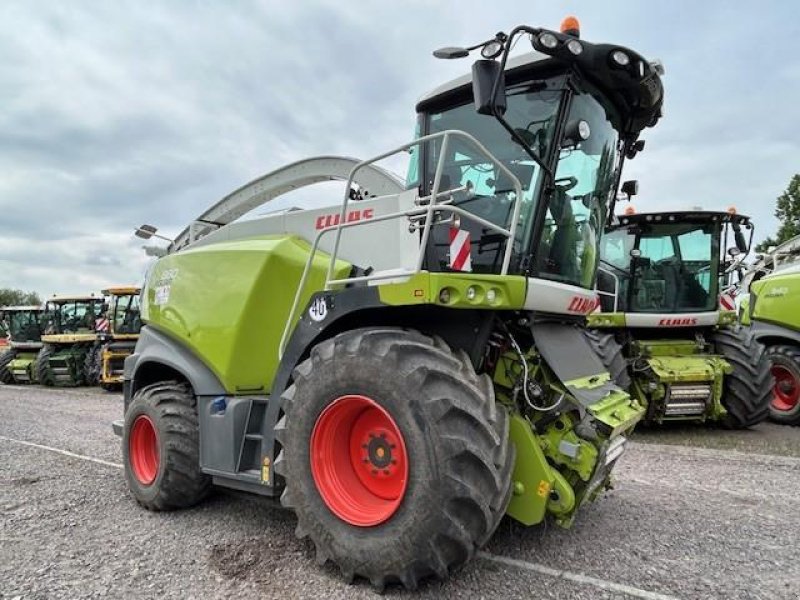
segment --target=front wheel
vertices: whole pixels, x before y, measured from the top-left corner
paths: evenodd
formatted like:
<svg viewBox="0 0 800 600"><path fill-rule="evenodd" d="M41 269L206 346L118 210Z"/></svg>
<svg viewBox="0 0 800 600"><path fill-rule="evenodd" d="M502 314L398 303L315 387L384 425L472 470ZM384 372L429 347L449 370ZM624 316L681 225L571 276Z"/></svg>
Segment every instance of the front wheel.
<svg viewBox="0 0 800 600"><path fill-rule="evenodd" d="M0 383L6 384L10 384L14 383L14 377L9 367L10 363L16 358L16 351L12 348L0 355Z"/></svg>
<svg viewBox="0 0 800 600"><path fill-rule="evenodd" d="M412 590L427 575L443 578L469 560L494 532L510 500L513 451L508 438L507 411L496 404L490 379L476 374L466 354L453 352L442 342L413 331L389 328L347 331L314 347L309 358L295 369L293 385L283 395L284 415L275 430L283 449L276 462L276 470L287 481L281 502L297 512L299 537L309 536L316 545L318 562L334 561L348 581L359 574L381 590L387 582L398 581Z"/></svg>
<svg viewBox="0 0 800 600"><path fill-rule="evenodd" d="M207 494L210 488L210 478L200 471L199 428L195 398L189 384L176 381L165 381L143 387L135 393L125 414L122 445L125 473L130 491L139 504L150 510L158 511L189 507L201 501Z"/></svg>
<svg viewBox="0 0 800 600"><path fill-rule="evenodd" d="M47 386L55 386L55 379L49 360L53 350L52 346L46 343L40 350L34 363L35 379L39 384Z"/></svg>
<svg viewBox="0 0 800 600"><path fill-rule="evenodd" d="M724 381L722 403L728 413L722 422L724 426L733 429L743 429L764 421L768 417L773 385L769 359L764 346L756 340L751 328L737 327L717 330L714 335L714 342L716 349L733 367L732 373L725 376Z"/></svg>
<svg viewBox="0 0 800 600"><path fill-rule="evenodd" d="M789 345L770 346L767 350L772 365L772 374L775 380L770 407L770 419L775 422L788 425L800 425L800 348Z"/></svg>

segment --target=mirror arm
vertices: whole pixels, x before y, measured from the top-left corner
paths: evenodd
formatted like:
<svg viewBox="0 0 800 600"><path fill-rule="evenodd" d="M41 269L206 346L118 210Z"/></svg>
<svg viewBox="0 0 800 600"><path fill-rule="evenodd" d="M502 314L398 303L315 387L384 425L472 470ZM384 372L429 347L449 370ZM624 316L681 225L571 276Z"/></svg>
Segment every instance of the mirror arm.
<svg viewBox="0 0 800 600"><path fill-rule="evenodd" d="M518 26L510 32L504 48L500 64L500 68L493 84L491 96L491 106L492 114L498 121L509 133L512 137L525 151L543 171L547 178L545 185L546 185L554 180L554 173L545 163L529 146L505 119L496 104L496 99L501 80L504 76L507 60L515 38L517 36L525 33L536 35L540 30L524 26Z"/></svg>

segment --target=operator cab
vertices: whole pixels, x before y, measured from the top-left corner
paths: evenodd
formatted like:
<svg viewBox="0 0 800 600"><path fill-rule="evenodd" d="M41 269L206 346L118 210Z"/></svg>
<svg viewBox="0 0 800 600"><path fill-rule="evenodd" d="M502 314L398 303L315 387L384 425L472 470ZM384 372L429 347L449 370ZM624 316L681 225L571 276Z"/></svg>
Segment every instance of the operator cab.
<svg viewBox="0 0 800 600"><path fill-rule="evenodd" d="M600 245L600 263L597 286L602 312L671 314L716 312L720 306L721 289L749 251L752 241L753 227L748 217L730 212L684 211L680 212L629 214L620 217L618 224L605 234ZM743 230L750 232L748 241Z"/></svg>
<svg viewBox="0 0 800 600"><path fill-rule="evenodd" d="M46 304L45 327L44 334L49 335L88 333L94 333L96 329L98 320L102 318L105 312L105 303L103 297L87 296L55 296L47 300Z"/></svg>
<svg viewBox="0 0 800 600"><path fill-rule="evenodd" d="M0 308L0 319L3 323L3 327L8 333L8 340L13 344L38 343L41 341L42 328L42 320L43 310L41 306L10 306Z"/></svg>
<svg viewBox="0 0 800 600"><path fill-rule="evenodd" d="M466 76L439 87L418 102L418 135L424 136L457 129L473 136L521 182L522 197L518 198L511 178L466 139L450 138L443 155L441 137L426 143L413 155L408 179L409 187L418 187L423 198L433 194L439 160L443 158L437 194L450 195L446 201L494 225L512 231L513 254L508 272L587 289L594 288L599 240L613 207L624 157L633 157L644 145L638 138L643 128L654 125L660 117L663 94L660 66L621 46L588 43L578 38L577 31L562 33L524 27L469 49L447 48L434 54L442 58L465 57L470 49L482 48L483 59L474 64L472 77ZM506 238L476 220L452 218L433 226L426 254L426 268L431 271L468 271L487 274L500 274ZM507 60L508 50L517 37L528 38L535 51ZM458 239L469 246L468 261L458 260ZM486 57L496 52L503 53L501 60ZM513 216L516 202L520 203L517 222Z"/></svg>

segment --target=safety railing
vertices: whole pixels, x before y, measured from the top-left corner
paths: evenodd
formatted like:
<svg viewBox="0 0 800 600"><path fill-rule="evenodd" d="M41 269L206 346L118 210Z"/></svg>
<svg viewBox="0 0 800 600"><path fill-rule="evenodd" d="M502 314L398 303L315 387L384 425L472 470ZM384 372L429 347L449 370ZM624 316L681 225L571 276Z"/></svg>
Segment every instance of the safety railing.
<svg viewBox="0 0 800 600"><path fill-rule="evenodd" d="M513 251L513 240L519 221L522 196L522 185L514 173L499 160L480 142L470 134L459 130L448 130L422 137L355 165L350 172L345 188L338 224L322 229L317 233L303 271L284 329L279 348L279 358L283 356L307 281L322 238L333 231L336 235L326 275L324 289L329 290L334 286L396 279L414 275L422 271L431 228L434 223L434 217L443 213L469 220L504 237L506 241L500 275L507 275ZM439 139L441 143L431 194L417 199L417 207L374 217L368 220L345 222L355 175L363 168L394 155ZM451 204L453 193L470 189L470 185L440 192L443 172L447 157L447 151L451 138L461 138L472 146L512 182L515 194L511 219L507 229ZM343 231L355 227L368 227L378 223L406 217L416 222L415 230L419 230L419 223L423 223L416 266L412 269L393 269L362 276L334 279L334 273Z"/></svg>

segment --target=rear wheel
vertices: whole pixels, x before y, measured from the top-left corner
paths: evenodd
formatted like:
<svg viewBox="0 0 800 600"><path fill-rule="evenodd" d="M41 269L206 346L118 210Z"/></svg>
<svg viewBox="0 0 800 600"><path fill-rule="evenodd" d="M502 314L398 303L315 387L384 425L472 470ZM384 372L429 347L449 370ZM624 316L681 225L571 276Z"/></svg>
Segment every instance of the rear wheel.
<svg viewBox="0 0 800 600"><path fill-rule="evenodd" d="M143 387L135 393L125 415L122 445L126 478L133 497L145 508L157 511L188 507L200 502L207 494L210 488L210 478L200 471L199 442L199 429L195 398L189 384L176 381L166 381Z"/></svg>
<svg viewBox="0 0 800 600"><path fill-rule="evenodd" d="M454 353L443 343L413 331L390 328L352 330L317 345L294 373L294 383L283 395L284 416L275 429L282 448L274 467L287 483L281 502L297 512L299 537L310 536L317 549L317 562L334 561L348 581L357 575L367 578L380 590L387 582L398 581L412 590L427 575L443 578L469 560L494 532L510 500L513 452L508 439L508 420L505 409L495 404L494 392L488 376L477 376L465 352Z"/></svg>
<svg viewBox="0 0 800 600"><path fill-rule="evenodd" d="M733 373L724 377L722 403L728 413L722 422L724 426L734 429L746 428L763 421L769 416L773 385L769 359L764 346L756 340L751 329L738 327L727 329L721 329L714 333L714 341L716 349L733 367Z"/></svg>
<svg viewBox="0 0 800 600"><path fill-rule="evenodd" d="M12 348L10 348L0 356L0 383L6 384L10 384L14 383L14 377L10 370L9 365L16 357L16 351Z"/></svg>
<svg viewBox="0 0 800 600"><path fill-rule="evenodd" d="M775 380L770 407L770 419L778 423L790 425L800 425L800 348L788 345L780 345L767 348L767 353L772 363L772 374Z"/></svg>
<svg viewBox="0 0 800 600"><path fill-rule="evenodd" d="M50 365L49 359L53 349L51 345L45 344L38 353L34 367L35 371L35 377L38 383L47 386L53 386L55 383L55 378Z"/></svg>

